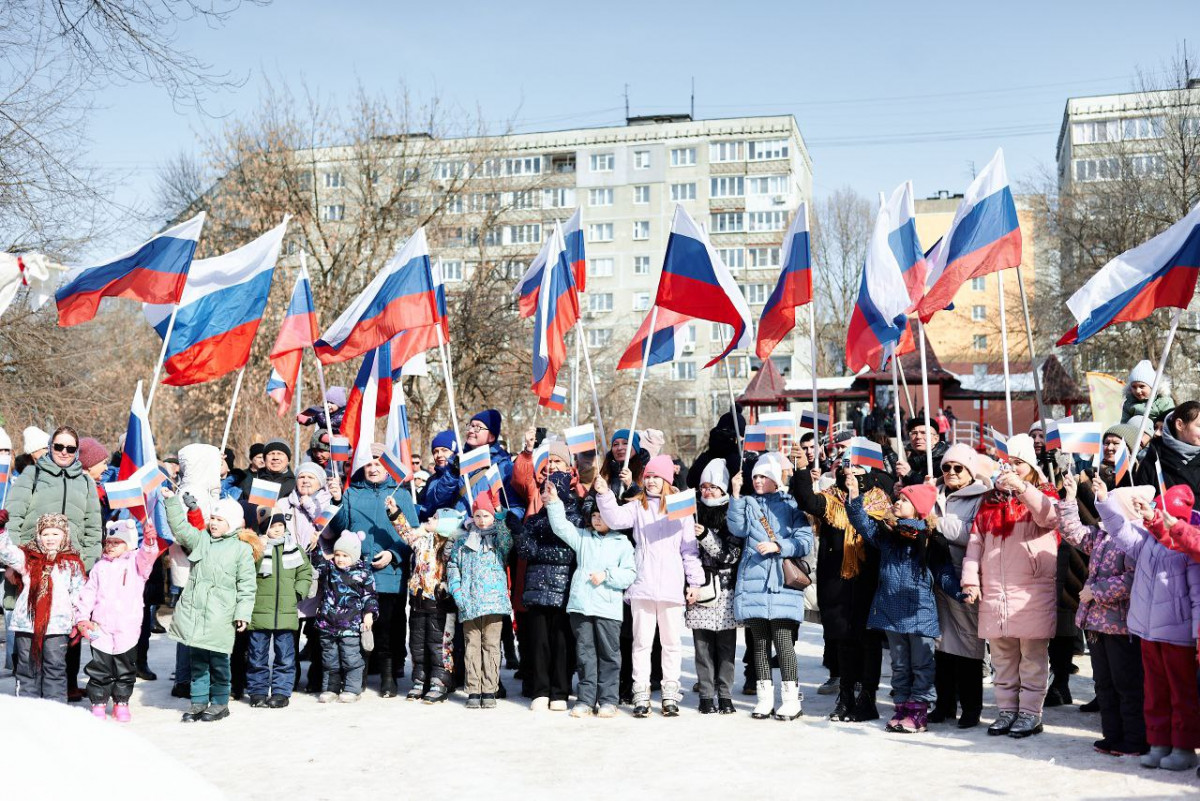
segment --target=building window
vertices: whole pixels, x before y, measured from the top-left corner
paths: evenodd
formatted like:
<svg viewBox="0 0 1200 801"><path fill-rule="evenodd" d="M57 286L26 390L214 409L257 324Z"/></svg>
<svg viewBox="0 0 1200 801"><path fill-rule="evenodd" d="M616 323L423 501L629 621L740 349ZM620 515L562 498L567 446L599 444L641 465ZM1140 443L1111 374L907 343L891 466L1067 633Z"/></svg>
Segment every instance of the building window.
<svg viewBox="0 0 1200 801"><path fill-rule="evenodd" d="M715 142L710 144L710 151L709 160L716 163L727 162L736 162L745 160L745 143L742 141L728 141L726 142Z"/></svg>
<svg viewBox="0 0 1200 801"><path fill-rule="evenodd" d="M436 178L441 181L450 181L465 176L467 172L467 165L465 161L445 161L437 163L435 171Z"/></svg>
<svg viewBox="0 0 1200 801"><path fill-rule="evenodd" d="M732 355L727 357L716 365L716 377L725 378L727 374L730 378L744 378L748 376L749 365L746 357Z"/></svg>
<svg viewBox="0 0 1200 801"><path fill-rule="evenodd" d="M576 206L576 196L574 188L558 188L556 189L547 189L543 190L543 206L547 208L570 208Z"/></svg>
<svg viewBox="0 0 1200 801"><path fill-rule="evenodd" d="M650 222L648 221L634 221L632 238L637 241L650 239Z"/></svg>
<svg viewBox="0 0 1200 801"><path fill-rule="evenodd" d="M536 244L541 242L541 224L529 224L507 226L506 244L514 245L521 244Z"/></svg>
<svg viewBox="0 0 1200 801"><path fill-rule="evenodd" d="M613 309L613 293L588 293L589 303L589 310L593 312L611 312Z"/></svg>
<svg viewBox="0 0 1200 801"><path fill-rule="evenodd" d="M767 298L768 292L768 286L765 284L749 284L741 286L748 303L753 304L764 304Z"/></svg>
<svg viewBox="0 0 1200 801"><path fill-rule="evenodd" d="M645 311L649 309L651 305L651 297L649 292L638 292L633 294L633 303L632 307L634 311Z"/></svg>
<svg viewBox="0 0 1200 801"><path fill-rule="evenodd" d="M766 140L752 141L748 143L749 160L756 161L789 158L789 147L787 138Z"/></svg>
<svg viewBox="0 0 1200 801"><path fill-rule="evenodd" d="M971 289L975 291L986 291L986 281L985 277L976 277L971 279Z"/></svg>
<svg viewBox="0 0 1200 801"><path fill-rule="evenodd" d="M765 175L749 177L749 195L778 195L787 194L789 187L789 177L785 175Z"/></svg>
<svg viewBox="0 0 1200 801"><path fill-rule="evenodd" d="M1140 178L1150 176L1158 177L1163 175L1165 171L1165 163L1163 157L1158 155L1138 155L1130 157L1130 165L1133 175Z"/></svg>
<svg viewBox="0 0 1200 801"><path fill-rule="evenodd" d="M461 214L464 210L464 199L462 195L453 195L449 196L445 196L443 200L443 205L444 209L447 214Z"/></svg>
<svg viewBox="0 0 1200 801"><path fill-rule="evenodd" d="M696 362L692 361L676 361L672 363L672 378L676 381L694 381L696 378Z"/></svg>
<svg viewBox="0 0 1200 801"><path fill-rule="evenodd" d="M1134 140L1159 138L1163 137L1164 120L1160 117L1140 117L1123 120L1122 137L1126 140Z"/></svg>
<svg viewBox="0 0 1200 801"><path fill-rule="evenodd" d="M1122 170L1119 158L1112 157L1108 158L1086 159L1077 159L1073 161L1075 180L1081 182L1114 180L1121 176Z"/></svg>
<svg viewBox="0 0 1200 801"><path fill-rule="evenodd" d="M589 206L595 207L608 206L612 206L614 201L614 190L611 188L594 188L589 190Z"/></svg>
<svg viewBox="0 0 1200 801"><path fill-rule="evenodd" d="M979 351L987 350L987 335L981 334L977 334L973 336L973 349Z"/></svg>
<svg viewBox="0 0 1200 801"><path fill-rule="evenodd" d="M714 198L739 197L744 196L745 192L744 188L745 180L744 176L722 176L710 178L710 196Z"/></svg>
<svg viewBox="0 0 1200 801"><path fill-rule="evenodd" d="M610 153L595 153L590 156L591 171L596 172L609 172L613 171L615 162L614 154Z"/></svg>
<svg viewBox="0 0 1200 801"><path fill-rule="evenodd" d="M401 182L407 184L418 180L420 173L419 168L413 167L405 167L400 170L399 174Z"/></svg>
<svg viewBox="0 0 1200 801"><path fill-rule="evenodd" d="M542 160L540 156L533 156L529 157L511 158L504 160L503 168L504 174L510 176L540 174L542 171Z"/></svg>
<svg viewBox="0 0 1200 801"><path fill-rule="evenodd" d="M694 398L675 398L674 403L675 414L677 417L694 418L697 416L697 400Z"/></svg>
<svg viewBox="0 0 1200 801"><path fill-rule="evenodd" d="M587 328L587 343L590 348L599 348L608 346L612 342L613 332L611 328Z"/></svg>
<svg viewBox="0 0 1200 801"><path fill-rule="evenodd" d="M986 307L983 305L972 305L971 319L974 321L984 321L986 318Z"/></svg>
<svg viewBox="0 0 1200 801"><path fill-rule="evenodd" d="M672 202L695 201L697 196L695 183L678 183L671 185L671 198Z"/></svg>
<svg viewBox="0 0 1200 801"><path fill-rule="evenodd" d="M745 252L743 248L721 248L717 249L718 255L726 266L731 270L737 270L742 269L745 265Z"/></svg>
<svg viewBox="0 0 1200 801"><path fill-rule="evenodd" d="M498 210L501 205L501 193L496 193L472 193L467 196L468 206L469 211L476 213Z"/></svg>
<svg viewBox="0 0 1200 801"><path fill-rule="evenodd" d="M650 185L635 185L633 188L633 203L637 205L650 204Z"/></svg>
<svg viewBox="0 0 1200 801"><path fill-rule="evenodd" d="M340 221L344 220L345 212L345 206L342 204L330 204L322 207L321 214L322 221Z"/></svg>
<svg viewBox="0 0 1200 801"><path fill-rule="evenodd" d="M721 323L714 323L711 325L710 342L721 344L728 343L733 335L733 327L727 324Z"/></svg>
<svg viewBox="0 0 1200 801"><path fill-rule="evenodd" d="M442 270L442 280L447 283L455 283L464 281L464 270L462 261L454 260L448 261L444 260L440 262Z"/></svg>
<svg viewBox="0 0 1200 801"><path fill-rule="evenodd" d="M633 261L633 269L634 275L648 275L650 271L650 256L634 256Z"/></svg>
<svg viewBox="0 0 1200 801"><path fill-rule="evenodd" d="M711 215L712 225L712 232L717 233L743 232L745 229L744 213L740 212L727 212L723 213L716 213Z"/></svg>
<svg viewBox="0 0 1200 801"><path fill-rule="evenodd" d="M671 163L671 167L692 166L696 165L696 148L692 147L686 148L673 148L670 153Z"/></svg>
<svg viewBox="0 0 1200 801"><path fill-rule="evenodd" d="M588 225L588 241L593 242L611 242L613 239L613 223L594 223Z"/></svg>
<svg viewBox="0 0 1200 801"><path fill-rule="evenodd" d="M781 266L781 248L777 247L760 247L749 249L750 255L750 264L751 268L776 268Z"/></svg>
<svg viewBox="0 0 1200 801"><path fill-rule="evenodd" d="M749 212L749 230L753 232L772 231L780 231L786 228L788 220L786 211Z"/></svg>
<svg viewBox="0 0 1200 801"><path fill-rule="evenodd" d="M324 173L324 184L326 188L340 188L345 186L344 178L340 171L336 171L334 172L328 172Z"/></svg>
<svg viewBox="0 0 1200 801"><path fill-rule="evenodd" d="M511 208L518 210L526 210L536 208L535 193L531 191L521 191L519 192L508 193L511 198Z"/></svg>
<svg viewBox="0 0 1200 801"><path fill-rule="evenodd" d="M634 169L639 170L649 169L650 165L650 151L646 150L638 150L633 152L634 160Z"/></svg>
<svg viewBox="0 0 1200 801"><path fill-rule="evenodd" d="M614 258L597 258L588 260L588 277L598 278L611 277L614 275Z"/></svg>

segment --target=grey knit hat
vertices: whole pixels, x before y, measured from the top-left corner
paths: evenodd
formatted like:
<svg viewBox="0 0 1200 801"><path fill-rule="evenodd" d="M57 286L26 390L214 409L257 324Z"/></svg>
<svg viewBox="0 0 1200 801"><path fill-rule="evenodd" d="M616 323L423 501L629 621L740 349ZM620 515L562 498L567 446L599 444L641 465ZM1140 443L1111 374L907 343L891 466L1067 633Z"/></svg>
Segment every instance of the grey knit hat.
<svg viewBox="0 0 1200 801"><path fill-rule="evenodd" d="M365 537L364 532L352 532L348 531L343 533L335 543L334 548L335 552L340 551L345 553L352 558L353 562L358 562L362 556L362 542Z"/></svg>

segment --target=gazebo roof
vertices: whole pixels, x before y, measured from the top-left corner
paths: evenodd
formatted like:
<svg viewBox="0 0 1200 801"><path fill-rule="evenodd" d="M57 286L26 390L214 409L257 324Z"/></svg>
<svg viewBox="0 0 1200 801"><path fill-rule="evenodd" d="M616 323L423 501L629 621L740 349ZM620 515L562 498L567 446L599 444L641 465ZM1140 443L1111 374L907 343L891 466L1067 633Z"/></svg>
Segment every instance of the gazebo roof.
<svg viewBox="0 0 1200 801"><path fill-rule="evenodd" d="M1088 394L1082 392L1079 386L1066 371L1056 356L1051 353L1042 365L1042 383L1043 399L1046 404L1072 405L1089 402L1090 398Z"/></svg>
<svg viewBox="0 0 1200 801"><path fill-rule="evenodd" d="M925 357L930 384L957 384L958 379L951 373L943 368L927 337L925 343ZM903 372L905 380L911 385L922 381L920 353L914 350L897 358L897 363ZM866 388L871 383L890 383L892 379L891 368L860 373L856 378L856 387ZM908 328L914 344L920 341L915 329L915 323Z"/></svg>
<svg viewBox="0 0 1200 801"><path fill-rule="evenodd" d="M758 406L775 405L780 404L786 388L786 383L771 359L766 359L749 382L744 392L737 400L741 405Z"/></svg>

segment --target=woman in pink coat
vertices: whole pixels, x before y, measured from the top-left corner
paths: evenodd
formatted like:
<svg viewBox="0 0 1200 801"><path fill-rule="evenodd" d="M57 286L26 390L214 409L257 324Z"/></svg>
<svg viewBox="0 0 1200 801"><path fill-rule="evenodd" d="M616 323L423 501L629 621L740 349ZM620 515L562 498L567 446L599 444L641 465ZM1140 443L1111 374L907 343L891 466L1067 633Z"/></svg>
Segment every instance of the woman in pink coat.
<svg viewBox="0 0 1200 801"><path fill-rule="evenodd" d="M1033 440L1026 434L1011 436L1008 443L1010 465L995 482L995 488L986 495L976 516L963 565L961 584L968 603L980 603L978 636L989 640L995 673L994 684L999 715L987 734L1025 737L1042 732L1041 714L1048 683L1048 646L1056 631L1057 569L1057 496L1038 469Z"/></svg>
<svg viewBox="0 0 1200 801"><path fill-rule="evenodd" d="M662 647L662 714L676 717L680 698L681 636L684 626L684 603L694 601L694 589L704 583L704 572L700 562L693 515L670 521L666 511L666 497L675 491L670 482L676 471L671 456L662 453L649 461L643 472L642 491L623 506L619 504L604 478L598 475L594 483L599 511L605 524L613 530L633 530L637 578L624 594L631 607L634 638L632 665L635 717L646 717L650 710L650 655L656 627Z"/></svg>

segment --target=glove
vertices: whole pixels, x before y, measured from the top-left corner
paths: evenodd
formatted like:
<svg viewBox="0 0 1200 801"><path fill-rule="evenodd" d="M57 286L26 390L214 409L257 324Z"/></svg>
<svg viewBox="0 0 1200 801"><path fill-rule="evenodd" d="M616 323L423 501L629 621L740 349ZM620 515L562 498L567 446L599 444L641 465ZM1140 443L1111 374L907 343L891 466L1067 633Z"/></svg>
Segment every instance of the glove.
<svg viewBox="0 0 1200 801"><path fill-rule="evenodd" d="M9 517L9 512L6 510L0 509L0 529L6 528Z"/></svg>
<svg viewBox="0 0 1200 801"><path fill-rule="evenodd" d="M457 478L460 477L459 457L456 452L449 457L447 464L447 469L451 475Z"/></svg>
<svg viewBox="0 0 1200 801"><path fill-rule="evenodd" d="M199 509L197 500L189 493L184 493L182 496L185 506L190 510L195 510Z"/></svg>

